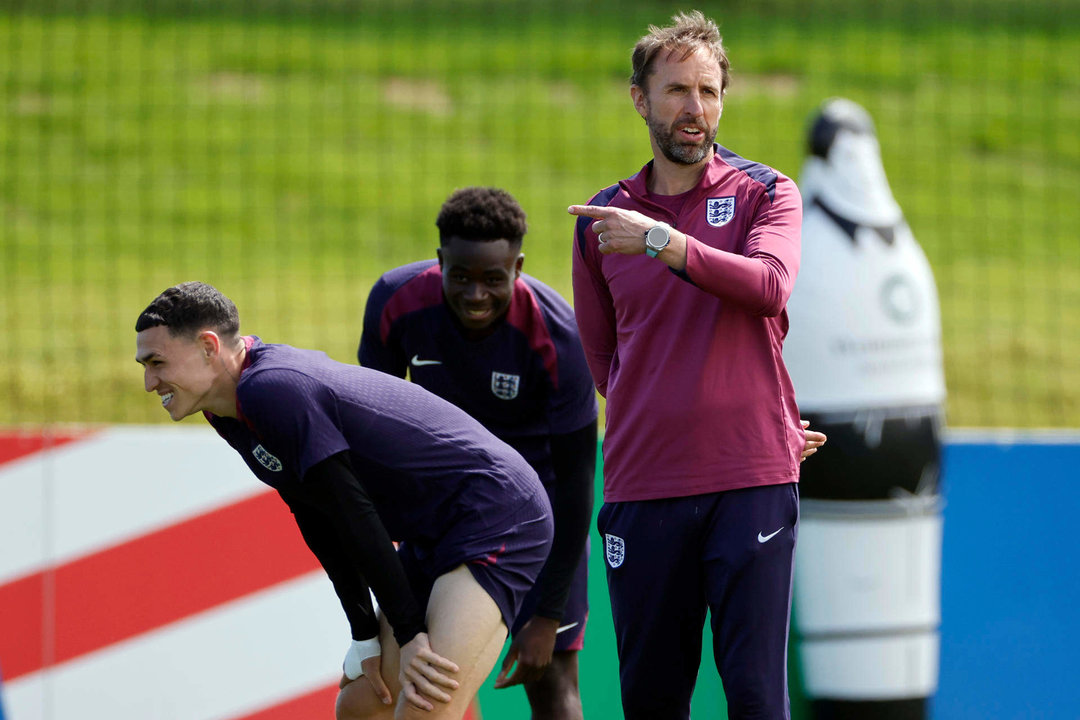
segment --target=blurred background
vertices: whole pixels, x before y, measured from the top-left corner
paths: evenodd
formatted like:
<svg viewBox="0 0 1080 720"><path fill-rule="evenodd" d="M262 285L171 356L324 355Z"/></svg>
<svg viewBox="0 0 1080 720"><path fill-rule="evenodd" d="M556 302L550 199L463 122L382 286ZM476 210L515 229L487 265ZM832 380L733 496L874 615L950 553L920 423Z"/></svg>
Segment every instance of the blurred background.
<svg viewBox="0 0 1080 720"><path fill-rule="evenodd" d="M638 170L650 156L647 135L628 98L629 51L650 22L664 24L681 4L626 0L617 6L564 1L398 0L5 0L0 11L0 425L165 421L157 404L143 396L133 357L133 320L158 291L186 279L209 281L238 302L245 329L272 341L324 349L337 360L354 361L366 291L385 268L434 255L436 210L453 189L471 184L499 185L514 193L529 214L526 269L568 296L571 223L565 207ZM951 426L1080 427L1080 4L1075 0L770 0L699 6L720 24L734 69L718 142L797 179L808 118L824 98L840 94L863 105L875 120L892 189L937 275L941 306Z"/></svg>
<svg viewBox="0 0 1080 720"><path fill-rule="evenodd" d="M0 0L0 429L57 436L114 426L168 422L133 361L135 317L158 292L193 278L214 284L238 303L244 330L270 341L322 349L338 360L354 363L366 293L383 270L435 255L437 209L453 189L469 185L499 185L514 194L529 214L525 269L570 298L571 219L564 209L638 170L650 157L647 132L628 99L629 52L650 23L665 24L675 11L698 7L720 25L734 70L717 142L797 179L804 156L807 122L824 98L841 95L862 104L874 119L891 188L934 271L940 296L949 424L993 436L1039 428L1072 439L1080 420L1080 8L1078 0L772 0L683 4L634 0L600 4L561 0ZM1031 490L1047 503L1031 511L1063 529L1080 509L1076 494L1060 496L1060 484ZM609 665L600 680L583 678L587 711L617 704ZM594 622L595 665L611 664L610 618ZM1069 560L1039 573L1061 579L1050 591L1077 590L1075 565ZM997 468L1020 473L1041 463L1004 451ZM986 496L987 457L972 464L970 492ZM1074 455L1052 460L1052 472L1075 479ZM594 610L607 610L600 565L594 573ZM949 641L949 540L947 535L944 642ZM973 717L1075 717L1012 710L988 714ZM1016 475L1005 475L999 488L1006 504ZM1056 630L1075 640L1075 619ZM942 678L960 685L945 657ZM988 651L965 636L973 657Z"/></svg>

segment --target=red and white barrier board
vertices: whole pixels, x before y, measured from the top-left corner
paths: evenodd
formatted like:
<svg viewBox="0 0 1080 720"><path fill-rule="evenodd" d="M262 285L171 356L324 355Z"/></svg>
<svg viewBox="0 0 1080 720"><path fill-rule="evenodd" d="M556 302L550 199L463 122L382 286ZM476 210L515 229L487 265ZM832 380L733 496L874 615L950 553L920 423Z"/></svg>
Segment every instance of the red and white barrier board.
<svg viewBox="0 0 1080 720"><path fill-rule="evenodd" d="M341 661L349 642L348 625L331 587L278 496L255 479L237 455L210 428L182 425L171 427L126 427L60 436L0 434L0 666L3 707L7 720L114 720L124 718L203 720L274 720L288 718L332 718Z"/></svg>

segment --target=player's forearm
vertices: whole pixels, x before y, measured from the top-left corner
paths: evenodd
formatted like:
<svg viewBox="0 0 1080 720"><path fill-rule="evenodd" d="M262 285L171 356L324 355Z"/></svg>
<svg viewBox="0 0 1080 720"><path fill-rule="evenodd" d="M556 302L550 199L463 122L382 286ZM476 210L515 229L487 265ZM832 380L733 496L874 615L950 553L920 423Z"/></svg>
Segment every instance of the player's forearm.
<svg viewBox="0 0 1080 720"><path fill-rule="evenodd" d="M338 454L312 467L305 476L305 483L312 493L319 493L346 554L352 559L352 566L371 588L392 628L399 645L404 645L417 634L426 631L423 612L416 600L392 542L361 482L357 479L343 454Z"/></svg>
<svg viewBox="0 0 1080 720"><path fill-rule="evenodd" d="M584 550L584 539L587 535L588 521L584 523L586 531L580 544L569 543L553 543L551 554L540 574L537 581L541 589L541 596L534 614L541 617L556 619L562 618L569 595L573 579ZM558 523L555 532L559 533Z"/></svg>
<svg viewBox="0 0 1080 720"><path fill-rule="evenodd" d="M348 560L340 551L339 542L324 517L320 516L316 511L288 498L283 495L293 514L306 544L319 561L330 579L348 620L352 637L356 640L364 640L378 636L379 627L367 586L356 572L350 568Z"/></svg>
<svg viewBox="0 0 1080 720"><path fill-rule="evenodd" d="M360 567L393 630L399 646L403 646L419 633L427 631L422 610L413 594L395 549L381 522L373 523L368 519L352 525L354 538L353 546L357 549Z"/></svg>
<svg viewBox="0 0 1080 720"><path fill-rule="evenodd" d="M783 259L764 253L754 257L746 257L707 246L692 240L688 247L689 259L686 274L694 284L704 291L730 302L753 315L769 317L778 315L786 305L794 285L795 274Z"/></svg>
<svg viewBox="0 0 1080 720"><path fill-rule="evenodd" d="M597 438L597 424L595 420L576 432L551 437L552 459L556 481L553 511L555 527L552 550L538 580L542 595L535 615L557 619L561 618L575 573L582 558L592 516Z"/></svg>

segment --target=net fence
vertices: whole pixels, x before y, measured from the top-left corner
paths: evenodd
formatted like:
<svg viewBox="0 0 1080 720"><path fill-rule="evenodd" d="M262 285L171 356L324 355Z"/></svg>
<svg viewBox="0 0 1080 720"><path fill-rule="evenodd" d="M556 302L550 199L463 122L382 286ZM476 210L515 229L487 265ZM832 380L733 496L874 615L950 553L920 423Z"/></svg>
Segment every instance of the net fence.
<svg viewBox="0 0 1080 720"><path fill-rule="evenodd" d="M629 51L650 23L664 24L679 7L661 2L480 1L178 0L0 2L0 426L165 421L158 404L145 395L134 355L134 322L140 310L163 288L193 278L213 283L238 303L243 330L271 341L323 349L338 360L354 362L366 293L382 271L435 254L438 207L453 189L468 185L496 185L513 192L529 215L525 269L570 298L571 221L565 207L636 171L651 157L647 134L628 97ZM734 70L717 141L796 179L804 156L807 120L825 98L842 95L860 103L873 115L892 189L933 268L940 295L950 425L1077 428L1080 421L1080 4L1072 0L899 0L885 4L833 0L774 0L751 4L702 4L701 9L720 24Z"/></svg>

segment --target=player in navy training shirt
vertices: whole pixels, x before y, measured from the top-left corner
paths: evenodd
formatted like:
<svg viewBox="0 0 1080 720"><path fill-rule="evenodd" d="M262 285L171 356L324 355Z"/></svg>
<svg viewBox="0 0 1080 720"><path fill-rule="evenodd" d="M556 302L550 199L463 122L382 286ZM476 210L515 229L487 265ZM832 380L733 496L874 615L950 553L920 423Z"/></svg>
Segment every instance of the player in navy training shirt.
<svg viewBox="0 0 1080 720"><path fill-rule="evenodd" d="M592 508L597 436L597 402L571 307L553 290L522 272L526 215L511 194L495 188L471 187L456 191L444 202L436 222L441 236L437 259L408 264L385 273L369 293L358 357L363 366L405 377L459 406L522 454L538 473L550 495L555 521L555 538L548 561L512 629L513 640L495 687L524 684L535 719L576 720L582 717L578 680L578 650L582 649L587 611L587 537Z"/></svg>
<svg viewBox="0 0 1080 720"><path fill-rule="evenodd" d="M187 282L162 292L137 319L137 361L145 367L145 390L156 393L174 421L201 411L216 430L237 451L260 480L275 488L291 509L304 538L328 574L348 618L353 638L337 703L337 718L421 718L460 719L499 655L509 627L548 556L553 529L550 504L534 470L520 456L463 411L417 386L373 370L335 362L324 354L239 336L239 315L231 301L208 284ZM368 588L378 601L382 622L374 611Z"/></svg>

